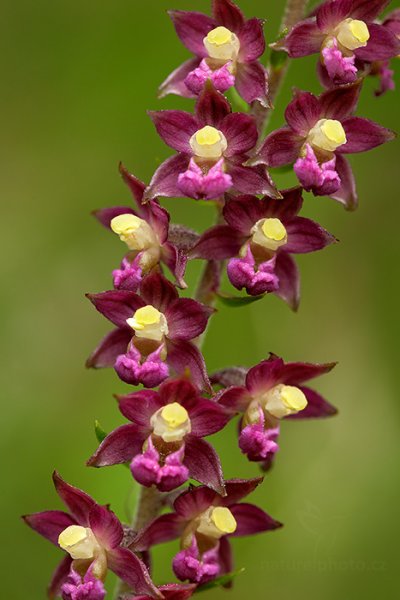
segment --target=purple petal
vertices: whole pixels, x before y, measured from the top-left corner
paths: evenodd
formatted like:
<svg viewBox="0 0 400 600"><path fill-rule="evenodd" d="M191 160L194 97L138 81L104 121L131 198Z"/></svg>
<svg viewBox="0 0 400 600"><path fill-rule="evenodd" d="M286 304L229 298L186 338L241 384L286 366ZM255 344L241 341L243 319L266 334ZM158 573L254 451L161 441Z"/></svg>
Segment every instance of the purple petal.
<svg viewBox="0 0 400 600"><path fill-rule="evenodd" d="M220 505L230 507L230 506L239 502L245 497L253 492L262 482L264 478L259 476L258 478L248 479L232 479L225 482L227 496L223 498L220 496L216 497L215 505Z"/></svg>
<svg viewBox="0 0 400 600"><path fill-rule="evenodd" d="M273 357L272 359L265 360L260 363L249 370L246 379L246 387L253 396L266 391L275 385L280 382L280 373L284 365L283 360L277 357Z"/></svg>
<svg viewBox="0 0 400 600"><path fill-rule="evenodd" d="M242 413L246 410L252 398L248 391L246 387L230 387L223 391L218 397L218 401L220 404L234 412L238 412Z"/></svg>
<svg viewBox="0 0 400 600"><path fill-rule="evenodd" d="M199 349L193 343L183 340L168 340L168 347L167 361L178 375L182 375L189 374L193 382L199 389L210 390L210 385L205 364L204 359Z"/></svg>
<svg viewBox="0 0 400 600"><path fill-rule="evenodd" d="M223 210L223 215L230 227L237 231L236 235L242 246L246 237L250 236L252 228L257 221L265 217L267 202L254 196L248 195L243 196L228 198ZM276 200L279 205L283 200ZM229 255L234 257L234 254Z"/></svg>
<svg viewBox="0 0 400 600"><path fill-rule="evenodd" d="M335 1L326 2L318 9L316 16L318 27L325 33L330 33L343 20L350 16L352 9L353 0L341 0Z"/></svg>
<svg viewBox="0 0 400 600"><path fill-rule="evenodd" d="M268 105L267 98L268 88L267 77L267 73L262 64L257 61L246 63L238 63L237 68L235 86L240 96L249 104L258 101L264 106Z"/></svg>
<svg viewBox="0 0 400 600"><path fill-rule="evenodd" d="M188 298L180 298L171 304L165 314L168 322L169 332L169 338L180 340L190 340L201 334L205 330L209 318L214 311L212 308L207 307L192 299Z"/></svg>
<svg viewBox="0 0 400 600"><path fill-rule="evenodd" d="M153 230L155 231L159 240L160 244L164 244L168 238L170 216L167 210L163 207L156 201L150 201L147 205L142 205L148 212L148 221Z"/></svg>
<svg viewBox="0 0 400 600"><path fill-rule="evenodd" d="M241 503L239 504L231 505L230 509L237 523L237 530L229 537L237 537L255 534L276 529L282 527L282 523L275 520L260 508L254 505L246 503Z"/></svg>
<svg viewBox="0 0 400 600"><path fill-rule="evenodd" d="M325 36L318 26L314 17L300 22L293 28L284 41L284 47L291 58L297 58L313 54L320 52Z"/></svg>
<svg viewBox="0 0 400 600"><path fill-rule="evenodd" d="M182 42L188 49L199 57L203 57L207 56L207 52L203 43L203 40L211 30L216 27L215 21L210 17L199 12L191 12L176 10L171 10L169 13L175 27L178 36Z"/></svg>
<svg viewBox="0 0 400 600"><path fill-rule="evenodd" d="M155 306L160 312L165 312L174 301L178 299L178 293L175 287L172 283L159 273L155 272L147 276L142 282L140 290L140 294L144 302L147 304Z"/></svg>
<svg viewBox="0 0 400 600"><path fill-rule="evenodd" d="M223 429L232 417L232 414L224 409L222 405L216 403L215 401L192 396L189 401L184 402L183 404L189 414L192 427L193 434L198 437L205 437L214 434Z"/></svg>
<svg viewBox="0 0 400 600"><path fill-rule="evenodd" d="M69 574L71 568L72 560L68 554L59 564L53 574L48 588L48 598L51 600L61 595L61 588L63 584L66 580Z"/></svg>
<svg viewBox="0 0 400 600"><path fill-rule="evenodd" d="M134 592L141 594L145 594L151 598L162 598L162 595L152 582L147 570L145 566L139 558L126 548L119 547L107 553L108 566L115 574L132 588Z"/></svg>
<svg viewBox="0 0 400 600"><path fill-rule="evenodd" d="M140 180L127 170L121 162L119 166L120 173L122 177L124 182L129 188L136 203L139 210L141 210L143 196L146 185Z"/></svg>
<svg viewBox="0 0 400 600"><path fill-rule="evenodd" d="M132 316L136 310L144 305L143 300L134 292L123 290L112 290L96 294L87 294L86 296L100 313L117 326L122 328L127 327L126 320Z"/></svg>
<svg viewBox="0 0 400 600"><path fill-rule="evenodd" d="M209 260L223 260L237 255L244 241L243 237L236 231L227 225L217 225L204 232L200 239L193 249L190 254L190 258L201 258Z"/></svg>
<svg viewBox="0 0 400 600"><path fill-rule="evenodd" d="M323 93L319 98L319 102L321 109L321 116L328 119L333 119L341 121L353 113L357 106L361 88L360 82L356 82L355 84L338 87Z"/></svg>
<svg viewBox="0 0 400 600"><path fill-rule="evenodd" d="M265 50L265 39L263 29L263 21L256 18L252 18L245 22L245 23L238 35L240 43L239 62L252 62L262 56Z"/></svg>
<svg viewBox="0 0 400 600"><path fill-rule="evenodd" d="M280 197L280 195L263 165L259 165L254 167L246 167L236 164L231 164L229 167L229 173L232 178L233 186L237 191L243 194L250 194L259 195L257 194L267 195L275 198Z"/></svg>
<svg viewBox="0 0 400 600"><path fill-rule="evenodd" d="M89 368L102 368L113 367L116 359L120 354L124 354L130 341L132 338L132 333L128 328L122 329L119 328L112 331L104 337L98 346L86 361L86 366Z"/></svg>
<svg viewBox="0 0 400 600"><path fill-rule="evenodd" d="M53 479L54 485L59 496L63 502L68 508L73 516L79 524L84 526L88 523L89 513L92 508L95 504L95 502L89 495L77 488L69 484L62 479L56 471L53 474Z"/></svg>
<svg viewBox="0 0 400 600"><path fill-rule="evenodd" d="M225 135L228 145L224 155L229 158L237 154L246 154L255 147L258 137L257 128L253 117L242 113L234 113L226 116L220 126L221 130Z"/></svg>
<svg viewBox="0 0 400 600"><path fill-rule="evenodd" d="M322 418L337 415L337 409L325 400L320 394L309 388L301 385L300 388L306 396L308 403L306 408L298 413L286 418L295 419Z"/></svg>
<svg viewBox="0 0 400 600"><path fill-rule="evenodd" d="M117 207L105 208L96 210L92 213L95 218L106 228L110 229L110 224L113 218L122 214L135 214L131 207L121 206L115 206Z"/></svg>
<svg viewBox="0 0 400 600"><path fill-rule="evenodd" d="M350 117L342 123L346 134L347 142L336 151L343 154L357 153L367 151L394 139L396 135L393 131L381 126L374 122L364 118L358 117Z"/></svg>
<svg viewBox="0 0 400 600"><path fill-rule="evenodd" d="M162 84L159 89L159 98L163 98L169 94L174 94L185 97L195 97L195 93L194 95L185 84L185 80L188 75L199 66L200 60L199 58L193 58L185 62L172 72Z"/></svg>
<svg viewBox="0 0 400 600"><path fill-rule="evenodd" d="M287 107L285 113L285 118L290 128L297 134L302 137L306 137L310 131L321 117L321 108L320 103L317 97L311 93L298 91Z"/></svg>
<svg viewBox="0 0 400 600"><path fill-rule="evenodd" d="M373 20L390 4L390 0L352 0L351 17L354 19L360 19L365 21L369 21Z"/></svg>
<svg viewBox="0 0 400 600"><path fill-rule="evenodd" d="M279 167L294 163L298 157L302 146L304 142L304 137L299 136L288 127L283 127L271 133L266 139L260 150L258 158L268 166L273 167Z"/></svg>
<svg viewBox="0 0 400 600"><path fill-rule="evenodd" d="M148 436L149 423L151 416L163 405L158 392L150 390L140 390L124 396L117 396L120 411L125 417L136 425L141 431L141 435Z"/></svg>
<svg viewBox="0 0 400 600"><path fill-rule="evenodd" d="M191 520L211 506L219 495L212 489L206 486L198 486L190 489L180 494L174 503L174 509L181 519Z"/></svg>
<svg viewBox="0 0 400 600"><path fill-rule="evenodd" d="M151 111L148 113L154 124L159 135L167 145L179 152L191 154L190 139L199 128L199 124L197 120L192 114L178 110L164 110L160 111Z"/></svg>
<svg viewBox="0 0 400 600"><path fill-rule="evenodd" d="M217 453L211 445L203 439L197 437L193 435L188 435L185 439L185 454L183 462L190 472L190 477L206 485L217 492L218 494L225 495L224 479L220 460Z"/></svg>
<svg viewBox="0 0 400 600"><path fill-rule="evenodd" d="M384 21L384 26L391 30L394 33L399 37L400 37L400 9L396 9L387 15ZM389 0L385 0L386 3Z"/></svg>
<svg viewBox="0 0 400 600"><path fill-rule="evenodd" d="M196 112L197 122L203 125L207 125L215 127L219 129L222 121L230 114L231 110L230 104L224 96L214 88L212 84L206 84L197 101L196 106ZM196 130L200 128L199 125Z"/></svg>
<svg viewBox="0 0 400 600"><path fill-rule="evenodd" d="M272 199L267 197L263 199L264 209L264 217L275 217L285 221L292 219L299 213L303 205L302 188L300 187L295 187L281 192L282 196L282 199Z"/></svg>
<svg viewBox="0 0 400 600"><path fill-rule="evenodd" d="M306 253L319 250L336 241L336 238L333 236L317 223L309 219L301 217L296 217L291 222L286 224L286 228L288 236L288 241L283 250L284 252L293 253Z"/></svg>
<svg viewBox="0 0 400 600"><path fill-rule="evenodd" d="M87 466L101 467L130 462L135 455L141 452L142 446L147 436L140 435L137 425L129 423L119 427L112 432L105 438L96 451L87 462Z"/></svg>
<svg viewBox="0 0 400 600"><path fill-rule="evenodd" d="M219 556L219 560L221 567L221 574L227 574L232 573L233 569L233 554L231 545L228 537L225 536L220 539L218 551ZM232 587L232 582L230 582L223 587L229 588Z"/></svg>
<svg viewBox="0 0 400 600"><path fill-rule="evenodd" d="M184 276L188 259L186 254L182 250L178 249L175 245L167 241L163 246L162 251L162 260L167 266L171 272L174 276L176 281L176 285L180 287L181 289L185 289L187 286L184 280Z"/></svg>
<svg viewBox="0 0 400 600"><path fill-rule="evenodd" d="M279 372L279 382L288 385L298 385L304 382L328 373L335 367L336 363L314 364L308 363L294 362L292 363L287 363L282 366Z"/></svg>
<svg viewBox="0 0 400 600"><path fill-rule="evenodd" d="M236 33L240 31L245 22L243 14L236 4L235 4L230 0L212 0L212 13L217 23Z"/></svg>
<svg viewBox="0 0 400 600"><path fill-rule="evenodd" d="M181 379L169 380L162 384L159 389L159 400L160 406L175 402L177 402L181 405L191 407L193 402L196 403L199 398L199 393L197 388L187 379L179 378Z"/></svg>
<svg viewBox="0 0 400 600"><path fill-rule="evenodd" d="M171 157L162 163L155 172L149 186L146 190L145 197L147 200L152 199L158 196L165 197L182 197L182 193L178 185L178 176L187 170L190 159L189 155L179 154Z"/></svg>
<svg viewBox="0 0 400 600"><path fill-rule="evenodd" d="M356 210L358 203L358 198L354 176L350 165L346 158L341 155L337 155L336 162L336 169L341 181L341 186L338 191L331 195L332 198L344 205L347 210Z"/></svg>
<svg viewBox="0 0 400 600"><path fill-rule="evenodd" d="M143 551L148 549L155 545L173 540L180 537L186 525L185 520L179 515L175 513L169 513L160 516L153 521L138 533L132 544L132 548L136 551Z"/></svg>
<svg viewBox="0 0 400 600"><path fill-rule="evenodd" d="M76 524L76 521L68 514L62 511L55 510L53 511L45 511L24 516L23 519L27 525L40 535L57 546L58 546L58 539L60 534L68 527Z"/></svg>
<svg viewBox="0 0 400 600"><path fill-rule="evenodd" d="M400 51L400 41L394 33L382 25L369 23L368 26L370 37L366 46L355 50L355 54L358 59L369 62L382 61L388 60L399 55Z"/></svg>
<svg viewBox="0 0 400 600"><path fill-rule="evenodd" d="M105 506L94 505L89 515L89 525L100 544L108 550L112 550L121 544L124 535L124 531L120 522L114 513Z"/></svg>
<svg viewBox="0 0 400 600"><path fill-rule="evenodd" d="M275 272L279 279L279 289L274 293L287 303L292 310L296 311L298 308L300 300L300 283L298 267L293 259L289 254L283 253L279 253L277 256L275 268Z"/></svg>

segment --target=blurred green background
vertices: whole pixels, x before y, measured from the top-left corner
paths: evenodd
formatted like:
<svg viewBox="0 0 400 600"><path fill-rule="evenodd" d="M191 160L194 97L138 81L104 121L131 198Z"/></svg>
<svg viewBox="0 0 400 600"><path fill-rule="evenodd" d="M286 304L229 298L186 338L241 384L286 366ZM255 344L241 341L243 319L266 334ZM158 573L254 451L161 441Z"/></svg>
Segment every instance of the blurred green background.
<svg viewBox="0 0 400 600"><path fill-rule="evenodd" d="M96 417L108 431L122 422L111 394L127 390L112 371L85 371L84 359L109 327L84 298L85 293L109 288L111 275L125 248L89 216L92 209L130 201L116 169L120 160L146 182L169 151L157 136L145 112L152 107L190 107L193 103L172 97L159 103L156 97L157 84L187 56L166 15L167 8L209 10L209 1L171 0L78 0L1 2L0 54L2 62L1 125L2 239L2 326L3 408L1 424L2 491L0 495L3 540L1 544L2 598L38 600L44 598L48 579L59 558L59 552L23 525L18 515L60 506L50 481L53 468L104 503L109 502L123 520L132 509L130 472L121 467L99 470L85 468L84 463L96 446L92 423ZM235 541L236 564L246 568L229 597L318 599L394 597L398 578L399 432L398 371L398 225L398 142L352 159L360 195L360 210L350 215L330 199L307 196L304 214L316 218L342 241L320 253L299 258L303 291L300 312L295 315L274 296L241 310L223 308L214 319L204 349L210 370L230 364L253 365L273 350L288 360L339 361L338 369L315 384L340 410L340 416L327 422L285 423L276 467L252 498L286 525L280 532ZM392 128L399 127L399 94L390 94L378 100L372 96L376 81L367 81L358 113ZM239 454L233 424L215 442L222 455L226 478L256 476L259 471ZM279 127L292 85L318 91L314 57L293 63L271 126ZM165 201L175 220L203 229L212 221L212 211L189 200ZM248 16L267 17L266 36L272 42L277 31L284 1L242 0L240 4ZM156 577L159 582L171 579L167 558L178 547L175 543L156 551ZM188 281L194 285L199 263L189 268ZM282 187L295 183L290 175L277 179ZM209 598L222 598L226 591L207 592Z"/></svg>

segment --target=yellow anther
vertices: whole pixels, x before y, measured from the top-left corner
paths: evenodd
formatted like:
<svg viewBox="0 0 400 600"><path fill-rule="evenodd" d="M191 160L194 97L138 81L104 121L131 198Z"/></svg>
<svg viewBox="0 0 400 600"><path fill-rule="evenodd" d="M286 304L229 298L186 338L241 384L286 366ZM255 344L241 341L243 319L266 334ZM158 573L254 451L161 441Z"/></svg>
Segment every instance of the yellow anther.
<svg viewBox="0 0 400 600"><path fill-rule="evenodd" d="M338 27L336 36L340 44L345 48L352 51L358 48L366 46L370 37L370 33L368 27L364 21L348 18L341 23Z"/></svg>
<svg viewBox="0 0 400 600"><path fill-rule="evenodd" d="M238 38L235 33L232 32L228 29L222 26L219 26L208 33L208 35L202 40L210 58L220 61L236 61L240 47L240 43Z"/></svg>
<svg viewBox="0 0 400 600"><path fill-rule="evenodd" d="M301 411L306 408L307 404L307 400L304 393L298 388L294 386L290 386L284 385L281 391L281 395L283 403L290 409L296 412Z"/></svg>
<svg viewBox="0 0 400 600"><path fill-rule="evenodd" d="M206 40L210 43L219 46L228 43L232 41L232 32L228 29L222 26L219 26L208 33Z"/></svg>
<svg viewBox="0 0 400 600"><path fill-rule="evenodd" d="M278 384L263 395L259 400L260 403L266 411L275 418L280 419L299 412L305 409L307 405L307 400L305 394L298 388L294 386L289 386L282 384Z"/></svg>
<svg viewBox="0 0 400 600"><path fill-rule="evenodd" d="M59 536L58 541L59 546L64 550L67 551L74 560L79 559L89 559L93 558L95 553L99 546L95 537L91 529L76 525L68 526Z"/></svg>
<svg viewBox="0 0 400 600"><path fill-rule="evenodd" d="M339 121L335 120L327 119L321 127L322 131L329 141L333 143L338 146L346 143L346 135L342 125Z"/></svg>
<svg viewBox="0 0 400 600"><path fill-rule="evenodd" d="M235 532L237 528L237 523L233 515L229 509L225 507L217 507L213 509L211 515L211 519L214 524L218 530L224 534L231 534Z"/></svg>
<svg viewBox="0 0 400 600"><path fill-rule="evenodd" d="M112 219L110 225L112 231L118 235L122 241L126 243L131 250L137 250L139 251L159 245L155 234L152 229L146 221L132 214L127 213L116 216Z"/></svg>
<svg viewBox="0 0 400 600"><path fill-rule="evenodd" d="M160 322L161 314L157 309L151 305L146 305L136 311L134 315L135 325L135 329L143 329L149 325L154 325Z"/></svg>
<svg viewBox="0 0 400 600"><path fill-rule="evenodd" d="M252 235L252 242L268 250L275 252L280 247L287 243L287 232L285 227L281 221L277 218L266 218L259 221L254 225L251 231Z"/></svg>
<svg viewBox="0 0 400 600"><path fill-rule="evenodd" d="M329 119L320 119L310 131L308 138L309 143L315 147L329 152L333 152L340 146L344 145L347 141L346 135L343 127L340 121Z"/></svg>
<svg viewBox="0 0 400 600"><path fill-rule="evenodd" d="M275 241L281 241L285 238L287 234L286 229L282 223L278 218L266 218L262 226L262 230L266 237L271 239Z"/></svg>
<svg viewBox="0 0 400 600"><path fill-rule="evenodd" d="M215 128L207 125L200 130L195 134L195 138L197 143L202 146L207 146L213 145L221 141L221 136L219 131Z"/></svg>
<svg viewBox="0 0 400 600"><path fill-rule="evenodd" d="M220 158L227 147L227 142L223 133L214 127L207 125L195 133L190 140L191 147L195 155L201 158L215 159L215 160Z"/></svg>
<svg viewBox="0 0 400 600"><path fill-rule="evenodd" d="M164 420L170 428L175 429L179 427L189 420L189 416L187 410L179 404L175 402L167 405L161 410L161 415Z"/></svg>
<svg viewBox="0 0 400 600"><path fill-rule="evenodd" d="M128 318L126 321L129 326L135 331L137 337L148 339L161 342L164 336L168 334L168 324L165 316L152 305L146 305L135 312L132 318Z"/></svg>
<svg viewBox="0 0 400 600"><path fill-rule="evenodd" d="M112 219L110 224L112 231L118 235L122 236L126 236L136 231L140 226L143 220L136 216L128 213L129 214L122 214L117 216Z"/></svg>
<svg viewBox="0 0 400 600"><path fill-rule="evenodd" d="M369 40L370 36L369 30L365 22L358 20L354 20L350 23L349 27L351 31L354 36L361 44L365 44Z"/></svg>

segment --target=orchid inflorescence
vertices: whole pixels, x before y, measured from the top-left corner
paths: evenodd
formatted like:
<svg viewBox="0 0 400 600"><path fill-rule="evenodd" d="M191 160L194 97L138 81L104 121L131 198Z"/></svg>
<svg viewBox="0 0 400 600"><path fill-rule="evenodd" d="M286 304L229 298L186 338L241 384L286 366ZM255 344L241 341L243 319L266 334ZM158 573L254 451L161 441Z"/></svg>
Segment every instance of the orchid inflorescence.
<svg viewBox="0 0 400 600"><path fill-rule="evenodd" d="M148 187L121 165L120 172L133 197L134 205L100 209L94 213L99 222L120 238L129 251L112 274L113 290L87 295L94 307L115 326L87 359L88 368L112 367L123 382L143 388L117 397L119 409L128 422L107 435L97 431L100 444L87 463L95 468L125 463L141 488L135 521L124 527L108 507L97 504L89 495L65 482L56 472L53 477L56 490L69 512L47 511L23 517L29 526L65 552L49 586L49 597L70 600L102 600L106 594L104 581L109 569L119 577L114 598L134 599L161 598L184 600L208 584L231 586L234 571L230 538L278 529L282 525L259 507L243 501L264 478L225 480L218 454L205 438L220 431L239 414L238 443L241 452L265 472L272 468L279 446L281 420L329 417L337 410L306 382L331 370L335 365L288 362L273 354L251 368L229 367L208 375L200 344L218 297L230 305L242 305L274 292L295 311L299 304L299 273L292 255L320 250L337 240L319 224L300 215L304 190L335 199L349 209L357 207L356 185L346 155L371 149L394 138L393 132L367 119L354 115L365 77L380 76L379 94L393 87L389 60L400 53L400 11L378 20L380 13L390 3L385 0L326 0L305 19L306 0L288 0L285 23L290 25L274 45L268 70L259 61L265 50L263 20L246 18L232 0L212 0L212 17L198 12L170 11L170 15L180 40L194 56L175 70L160 87L160 95L175 94L195 99L194 114L173 109L149 113L160 136L176 153L159 166ZM263 138L263 130L286 65L273 60L284 51L291 59L319 52L318 75L325 90L318 96L297 89L285 112L287 125ZM160 197L184 197L212 202L217 210L217 224L200 235L182 225L171 225L168 212L159 204ZM153 545L179 538L181 544L171 564L179 583L156 586L151 579L150 554ZM188 260L206 260L195 298L180 297L178 289L186 289L185 270ZM278 190L268 170L291 164L300 184L292 189ZM225 93L234 90L248 106L248 112L233 112ZM245 296L226 295L219 289L225 267L231 287L247 291ZM269 91L269 78L275 78L275 87Z"/></svg>

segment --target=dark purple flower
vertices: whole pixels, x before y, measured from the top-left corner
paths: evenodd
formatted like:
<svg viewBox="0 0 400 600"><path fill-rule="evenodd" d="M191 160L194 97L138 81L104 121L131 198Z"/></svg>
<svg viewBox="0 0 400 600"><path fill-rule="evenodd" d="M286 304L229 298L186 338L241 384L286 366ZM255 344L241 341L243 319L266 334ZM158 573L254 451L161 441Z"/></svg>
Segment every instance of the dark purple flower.
<svg viewBox="0 0 400 600"><path fill-rule="evenodd" d="M87 295L98 311L118 327L108 334L88 359L87 366L96 368L114 367L122 380L133 385L141 383L147 387L155 387L168 377L170 370L178 374L190 372L193 380L198 387L205 388L209 387L206 369L201 352L191 341L202 333L213 310L192 299L180 298L174 285L159 273L155 272L143 279L140 288L140 295L132 291L114 290Z"/></svg>
<svg viewBox="0 0 400 600"><path fill-rule="evenodd" d="M279 197L263 165L253 167L243 166L248 159L250 151L255 147L258 137L255 121L252 116L241 113L232 113L228 100L208 84L197 99L195 115L183 111L175 110L156 111L149 113L158 132L167 145L176 150L178 154L166 160L157 170L145 194L146 199L151 199L157 196L215 199L229 190L242 193L265 194Z"/></svg>
<svg viewBox="0 0 400 600"><path fill-rule="evenodd" d="M193 584L168 584L161 586L158 588L162 595L165 600L186 600L191 597L194 593L197 586ZM151 596L140 595L140 596L134 595L136 596L127 597L126 600L149 600Z"/></svg>
<svg viewBox="0 0 400 600"><path fill-rule="evenodd" d="M322 249L336 240L326 230L312 220L298 216L303 201L301 188L295 188L281 192L283 199L277 200L266 197L260 199L254 196L241 196L228 199L223 210L223 215L227 224L215 226L204 233L189 255L195 258L214 259L219 260L230 259L227 269L229 278L232 284L240 290L243 286L250 295L257 295L269 292L274 292L283 299L294 309L298 308L300 287L297 267L290 254L307 253Z"/></svg>
<svg viewBox="0 0 400 600"><path fill-rule="evenodd" d="M246 480L230 480L225 482L226 496L222 497L207 486L195 487L181 494L174 502L174 512L158 517L142 530L133 541L132 548L136 551L144 551L156 544L179 538L181 550L175 557L173 564L176 575L196 583L231 572L233 568L233 564L229 538L254 534L279 528L281 524L273 519L266 513L255 505L239 502L249 494L262 482L263 478Z"/></svg>
<svg viewBox="0 0 400 600"><path fill-rule="evenodd" d="M90 466L100 467L129 462L133 476L143 485L148 486L154 485L162 491L171 491L186 482L190 477L213 488L220 493L224 494L224 482L219 458L212 446L202 438L220 431L224 427L231 417L228 411L214 401L200 397L198 391L188 380L170 380L162 384L158 392L145 390L118 397L121 412L132 423L121 426L108 435L88 462Z"/></svg>
<svg viewBox="0 0 400 600"><path fill-rule="evenodd" d="M172 93L187 97L194 97L200 93L206 82L210 80L218 91L224 92L234 85L242 98L249 104L258 101L265 106L267 105L267 72L258 60L265 51L265 43L263 31L263 21L256 18L246 20L239 8L230 0L212 0L212 18L199 12L170 11L170 15L178 35L182 42L196 57L187 61L175 70L160 87L160 97Z"/></svg>
<svg viewBox="0 0 400 600"><path fill-rule="evenodd" d="M159 598L161 594L152 582L145 566L137 556L127 548L121 546L124 534L122 525L114 514L108 507L99 505L87 494L62 480L58 474L54 472L53 479L56 491L70 512L65 512L57 510L31 514L23 517L26 523L35 531L57 546L64 550L67 554L54 573L48 592L51 599L63 593L66 600L101 600L102 587L96 580L104 581L109 568L113 572L137 593L144 594L152 598ZM78 582L77 572L84 577Z"/></svg>
<svg viewBox="0 0 400 600"><path fill-rule="evenodd" d="M283 42L278 45L284 48L292 58L296 58L320 52L321 58L320 71L322 82L337 85L349 83L356 81L358 74L358 70L368 63L388 60L400 53L400 43L395 34L388 28L374 21L388 4L390 0L328 0L320 5L313 16L297 24L289 33Z"/></svg>
<svg viewBox="0 0 400 600"><path fill-rule="evenodd" d="M329 417L337 413L336 409L331 405L319 394L302 384L308 380L329 372L334 367L335 363L322 364L296 363L286 363L275 355L271 355L268 360L263 361L248 371L244 379L243 385L233 385L221 391L218 397L218 402L234 412L242 414L240 426L239 445L242 452L248 456L249 460L261 462L269 464L278 449L277 441L279 434L279 422L285 418L300 419ZM221 380L218 375L212 380L219 384ZM229 384L229 373L224 377L225 383Z"/></svg>
<svg viewBox="0 0 400 600"><path fill-rule="evenodd" d="M286 109L285 116L288 125L273 132L268 136L253 162L266 164L271 167L279 167L294 163L294 169L303 187L317 195L328 195L343 204L348 209L354 209L358 203L354 179L350 165L343 155L367 151L395 138L395 133L365 118L351 116L356 107L360 90L360 84L354 84L326 91L318 97L308 92L296 91L293 99Z"/></svg>
<svg viewBox="0 0 400 600"><path fill-rule="evenodd" d="M120 172L124 181L131 191L135 204L134 209L129 206L117 206L94 211L94 215L102 225L116 233L128 247L130 253L123 259L120 269L116 269L113 273L114 287L118 289L136 291L143 277L163 263L173 274L179 287L185 288L184 276L187 260L185 252L169 239L169 222L170 218L168 212L154 199L146 204L142 203L144 192L146 185L126 170L124 166L120 164Z"/></svg>

